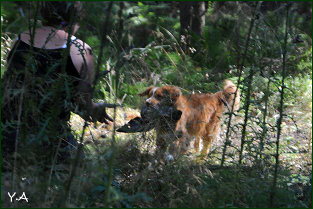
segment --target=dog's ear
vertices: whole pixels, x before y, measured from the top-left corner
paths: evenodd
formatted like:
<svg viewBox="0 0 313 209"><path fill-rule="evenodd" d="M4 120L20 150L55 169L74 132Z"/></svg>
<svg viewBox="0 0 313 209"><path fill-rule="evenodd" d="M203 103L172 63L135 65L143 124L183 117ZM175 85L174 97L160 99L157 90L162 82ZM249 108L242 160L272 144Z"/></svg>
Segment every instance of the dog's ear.
<svg viewBox="0 0 313 209"><path fill-rule="evenodd" d="M168 86L164 87L164 93L169 95L170 99L172 103L175 103L177 100L181 95L182 94L180 89L174 86Z"/></svg>
<svg viewBox="0 0 313 209"><path fill-rule="evenodd" d="M142 96L148 96L150 92L154 87L152 86L153 87L148 87L145 91L137 95Z"/></svg>
<svg viewBox="0 0 313 209"><path fill-rule="evenodd" d="M225 80L224 83L223 94L227 102L230 106L230 108L233 104L233 102L235 103L234 106L234 111L237 111L239 109L240 105L240 93L239 88L237 91L237 87L233 84L233 82L229 80ZM236 93L236 97L235 95Z"/></svg>

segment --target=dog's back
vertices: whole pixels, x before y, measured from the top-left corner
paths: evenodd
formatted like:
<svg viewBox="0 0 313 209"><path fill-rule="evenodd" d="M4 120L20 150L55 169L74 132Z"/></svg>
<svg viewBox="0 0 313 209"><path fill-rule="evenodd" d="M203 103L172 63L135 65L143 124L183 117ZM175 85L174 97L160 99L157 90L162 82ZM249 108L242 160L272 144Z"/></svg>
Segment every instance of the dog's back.
<svg viewBox="0 0 313 209"><path fill-rule="evenodd" d="M199 139L202 138L204 143L204 148L202 154L207 154L209 148L216 137L219 131L220 123L220 118L226 107L229 111L234 101L234 106L233 111L238 110L240 103L240 95L238 90L237 92L237 88L230 80L224 81L224 86L223 91L216 92L215 94L200 94L184 95L180 96L176 103L177 109L182 111L182 115L176 126L176 131L181 132L186 136L184 140L185 146L189 147L189 141L195 137L196 137L195 146L196 151L198 151L199 147L197 147L199 143ZM235 94L237 95L235 98Z"/></svg>

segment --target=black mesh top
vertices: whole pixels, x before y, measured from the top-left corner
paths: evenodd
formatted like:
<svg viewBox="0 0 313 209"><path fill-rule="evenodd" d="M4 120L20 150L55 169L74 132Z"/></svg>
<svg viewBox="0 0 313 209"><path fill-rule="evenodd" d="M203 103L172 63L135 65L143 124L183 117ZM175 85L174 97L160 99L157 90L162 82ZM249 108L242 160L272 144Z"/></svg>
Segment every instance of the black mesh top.
<svg viewBox="0 0 313 209"><path fill-rule="evenodd" d="M30 133L34 135L51 130L56 135L59 133L64 133L64 128L67 129L67 122L70 117L70 113L75 107L73 100L77 91L76 89L79 82L79 74L74 65L66 48L52 49L44 49L33 47L18 39L8 56L8 67L2 78L3 84L3 92L2 121L4 125L4 130L14 130L19 125L26 135Z"/></svg>

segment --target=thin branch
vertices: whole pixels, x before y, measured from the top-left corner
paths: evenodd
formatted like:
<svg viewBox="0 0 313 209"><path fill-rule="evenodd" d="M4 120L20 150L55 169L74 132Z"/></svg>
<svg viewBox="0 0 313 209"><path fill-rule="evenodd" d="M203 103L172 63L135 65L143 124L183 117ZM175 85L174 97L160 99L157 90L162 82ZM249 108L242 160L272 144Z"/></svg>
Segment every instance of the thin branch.
<svg viewBox="0 0 313 209"><path fill-rule="evenodd" d="M268 131L266 126L267 126L266 120L268 112L269 94L268 96L271 81L269 78L267 85L266 93L265 98L265 107L263 113L262 128L262 132L260 140L260 146L259 150L260 154L259 153L259 158L262 159L263 152L264 148L264 142L266 135Z"/></svg>
<svg viewBox="0 0 313 209"><path fill-rule="evenodd" d="M283 117L284 97L285 82L286 74L286 58L287 48L288 28L288 22L290 4L288 4L289 6L286 7L285 29L285 33L283 49L282 60L282 78L281 89L280 100L279 113L280 117L278 118L277 125L277 132L276 147L275 162L275 166L273 182L272 188L270 194L269 207L273 208L274 203L274 199L276 194L276 189L278 172L279 162L279 150L281 131L282 128L281 125Z"/></svg>
<svg viewBox="0 0 313 209"><path fill-rule="evenodd" d="M92 87L93 85L93 89L92 94L94 93L95 85L97 82L99 78L101 63L102 65L102 60L104 52L103 51L105 45L107 41L108 30L110 21L111 13L113 2L111 1L109 5L107 10L107 14L105 22L101 31L102 31L101 36L100 48L99 55L97 61L97 65L95 69L95 77Z"/></svg>
<svg viewBox="0 0 313 209"><path fill-rule="evenodd" d="M248 32L244 49L244 54L243 52L241 64L238 69L239 73L239 74L237 82L237 88L235 94L236 96L240 85L242 76L243 68L247 54L248 49L250 41L250 39L253 27L255 22L258 17L257 15L256 15L262 2L261 0L257 5L254 12L253 17L251 20ZM230 114L229 119L227 125L226 137L223 149L221 164L222 168L224 166L225 158L227 147L230 143L229 139L230 135L230 129L232 117L233 114ZM234 97L234 100L231 109L231 112L233 112L235 103L234 101L235 101L236 97Z"/></svg>
<svg viewBox="0 0 313 209"><path fill-rule="evenodd" d="M242 156L245 142L246 132L247 123L248 123L249 112L250 102L251 104L250 96L252 87L252 83L254 72L254 71L251 67L250 72L248 78L248 88L246 92L246 97L245 112L243 128L242 129L241 142L239 156L239 164L243 163L242 162Z"/></svg>
<svg viewBox="0 0 313 209"><path fill-rule="evenodd" d="M16 173L17 161L18 145L20 134L21 123L22 117L22 111L24 100L25 86L27 85L27 81L31 78L29 78L29 74L26 71L30 65L31 63L30 59L28 59L24 72L25 78L24 78L22 87L22 91L19 102L18 119L17 126L15 143L14 162L13 172L12 183L12 191L15 191L15 185ZM33 42L35 33L34 32L36 28L37 21L39 8L39 2L37 2L36 5L33 27L32 33L31 30L32 28L29 21L29 25L30 35L31 49L31 53L29 54L33 55Z"/></svg>
<svg viewBox="0 0 313 209"><path fill-rule="evenodd" d="M83 147L83 141L85 134L86 129L89 124L85 121L83 128L83 129L79 142L73 166L69 177L65 185L65 187L63 195L61 194L60 198L56 203L57 207L64 207L66 204L67 198L68 198L72 182L76 174L76 170L79 163L81 154ZM71 15L70 19L68 35L67 42L67 46L70 46L71 38L73 32L74 18L74 12L72 12ZM66 69L66 66L67 60L70 54L70 47L67 47L63 61L62 66L62 72L64 73ZM85 67L86 65L86 61L83 55L82 53L82 55ZM71 95L66 94L67 98ZM86 67L82 69L86 71ZM83 76L86 73L82 72Z"/></svg>

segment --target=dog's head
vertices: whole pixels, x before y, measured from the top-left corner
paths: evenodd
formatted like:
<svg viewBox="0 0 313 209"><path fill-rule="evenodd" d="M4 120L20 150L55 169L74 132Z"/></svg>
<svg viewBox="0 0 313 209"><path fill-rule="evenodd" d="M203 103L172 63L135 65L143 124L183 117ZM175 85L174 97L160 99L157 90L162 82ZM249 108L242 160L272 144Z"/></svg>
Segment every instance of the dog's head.
<svg viewBox="0 0 313 209"><path fill-rule="evenodd" d="M239 88L237 91L237 87L233 84L233 82L229 80L225 80L224 83L224 87L222 92L222 96L220 97L224 104L228 106L228 107L230 110L234 102L234 106L233 111L237 111L239 109L240 105L240 93Z"/></svg>
<svg viewBox="0 0 313 209"><path fill-rule="evenodd" d="M170 106L175 104L177 100L181 95L182 94L180 89L178 87L172 86L164 86L162 87L150 87L140 94L138 95L143 96L147 96L147 98L145 102L147 106L157 107L162 106Z"/></svg>
<svg viewBox="0 0 313 209"><path fill-rule="evenodd" d="M162 87L150 87L140 94L138 95L143 96L147 96L147 98L143 107L142 108L141 115L144 120L149 121L157 119L161 119L161 120L165 119L168 121L177 121L181 118L182 112L176 108L175 104L178 99L181 95L181 92L179 88L172 86L164 86Z"/></svg>

